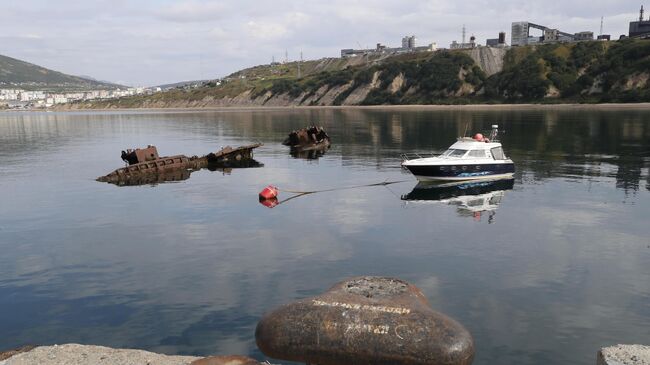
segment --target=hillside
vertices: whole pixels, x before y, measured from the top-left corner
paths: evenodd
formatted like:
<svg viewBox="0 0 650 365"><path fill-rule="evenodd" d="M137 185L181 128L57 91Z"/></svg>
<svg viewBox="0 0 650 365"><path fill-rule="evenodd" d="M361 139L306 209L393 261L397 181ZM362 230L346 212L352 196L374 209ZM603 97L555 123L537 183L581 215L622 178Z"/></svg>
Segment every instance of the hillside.
<svg viewBox="0 0 650 365"><path fill-rule="evenodd" d="M0 88L19 88L29 90L62 91L78 91L96 89L113 89L119 87L119 85L84 78L76 76L69 75L16 59L0 55Z"/></svg>
<svg viewBox="0 0 650 365"><path fill-rule="evenodd" d="M370 105L500 103L559 103L574 102L585 103L650 101L650 40L626 40L615 42L588 42L520 47L514 47L507 50L482 48L472 50L427 52L379 58L327 59L301 63L300 78L297 63L260 66L240 71L232 75L221 86L211 82L195 90L175 90L144 97L131 97L106 102L77 104L68 106L74 108L142 108L244 106Z"/></svg>

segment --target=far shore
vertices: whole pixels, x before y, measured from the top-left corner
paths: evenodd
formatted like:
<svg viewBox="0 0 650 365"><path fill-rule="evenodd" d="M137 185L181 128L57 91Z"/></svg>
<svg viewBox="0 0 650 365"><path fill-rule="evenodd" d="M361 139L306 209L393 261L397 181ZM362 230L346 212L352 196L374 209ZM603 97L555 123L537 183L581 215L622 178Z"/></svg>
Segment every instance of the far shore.
<svg viewBox="0 0 650 365"><path fill-rule="evenodd" d="M161 112L189 112L212 111L272 111L328 109L335 110L411 110L416 111L421 110L425 111L450 110L454 111L471 110L563 110L650 110L650 103L605 103L603 104L476 104L454 105L387 105L365 106L360 105L348 106L232 106L210 107L164 108L108 108L86 109L67 109L61 108L14 110L0 110L0 113L15 112L45 112L70 113L107 112L130 112L137 111L146 112L150 111Z"/></svg>

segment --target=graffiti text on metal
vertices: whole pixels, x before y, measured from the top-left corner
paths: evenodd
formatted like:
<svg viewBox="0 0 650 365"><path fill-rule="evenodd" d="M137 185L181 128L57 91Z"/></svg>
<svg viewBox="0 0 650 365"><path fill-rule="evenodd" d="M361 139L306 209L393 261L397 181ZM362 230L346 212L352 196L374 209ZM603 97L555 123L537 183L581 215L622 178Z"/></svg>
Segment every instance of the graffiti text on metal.
<svg viewBox="0 0 650 365"><path fill-rule="evenodd" d="M383 335L389 333L390 326L386 325L380 325L360 324L354 323L342 324L328 321L323 323L325 330L334 330L338 328L344 328L346 333L351 332L364 333L379 334Z"/></svg>

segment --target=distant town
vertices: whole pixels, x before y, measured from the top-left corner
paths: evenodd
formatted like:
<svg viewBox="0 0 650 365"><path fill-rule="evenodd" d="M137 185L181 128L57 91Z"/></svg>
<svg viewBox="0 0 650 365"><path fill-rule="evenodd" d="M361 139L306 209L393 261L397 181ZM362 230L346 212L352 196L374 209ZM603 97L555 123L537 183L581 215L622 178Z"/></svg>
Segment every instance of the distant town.
<svg viewBox="0 0 650 365"><path fill-rule="evenodd" d="M6 89L0 89L0 103L4 103L10 108L14 109L31 108L47 108L55 105L78 101L99 100L111 99L129 96L145 94L152 94L163 90L159 87L150 88L138 87L132 88L109 90L94 90L79 92L55 93L43 91L29 91L18 88Z"/></svg>
<svg viewBox="0 0 650 365"><path fill-rule="evenodd" d="M43 91L30 91L19 88L6 88L0 89L0 106L4 105L11 109L48 108L58 104L83 101L112 99L144 94L148 95L174 88L193 89L204 85L206 81L198 81L176 84L172 87L137 87L109 90L99 90L59 93ZM502 48L542 44L577 42L590 41L611 41L613 36L603 33L603 26L604 18L601 18L600 31L598 35L594 37L594 31L583 31L572 33L526 21L513 22L511 27L510 44L507 44L505 31L499 32L496 38L486 39L484 46L478 43L476 38L473 34L466 40L467 31L463 24L461 42L454 41L449 45L449 49L472 49L480 47L492 47ZM389 47L378 42L375 48L359 49L348 48L340 50L340 58L347 58L372 55L391 55L415 52L433 52L445 49L438 47L437 43L431 43L425 46L418 46L416 36L409 35L402 38L401 47ZM644 16L644 9L641 5L638 20L629 22L629 34L618 36L619 40L630 38L643 39L650 39L650 19L646 20ZM215 85L219 86L223 82L230 82L230 78L211 81ZM538 35L531 35L531 30L536 30L542 34ZM274 57L271 65L279 64ZM289 62L287 53L284 62ZM240 78L246 78L243 74Z"/></svg>

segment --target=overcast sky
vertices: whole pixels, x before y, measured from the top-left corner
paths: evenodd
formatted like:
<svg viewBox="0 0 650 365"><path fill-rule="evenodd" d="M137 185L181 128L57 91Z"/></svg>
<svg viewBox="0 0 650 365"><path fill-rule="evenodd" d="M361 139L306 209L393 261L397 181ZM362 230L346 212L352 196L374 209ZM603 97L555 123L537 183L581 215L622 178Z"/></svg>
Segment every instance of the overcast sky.
<svg viewBox="0 0 650 365"><path fill-rule="evenodd" d="M20 59L70 74L91 76L95 78L130 85L148 86L179 81L220 77L242 68L283 59L286 49L290 59L298 59L301 49L305 59L339 56L341 48L373 47L378 42L391 46L401 46L401 36L415 34L420 46L436 41L440 47L448 47L452 40L461 40L461 29L465 23L468 36L474 34L482 45L486 38L496 38L499 31L506 31L509 43L511 22L524 20L570 32L589 30L599 34L600 18L604 16L604 33L616 37L627 33L629 21L637 19L641 2L634 0L605 0L537 1L491 0L468 1L446 0L396 1L342 0L310 1L275 0L271 1L231 0L0 0L0 54Z"/></svg>

